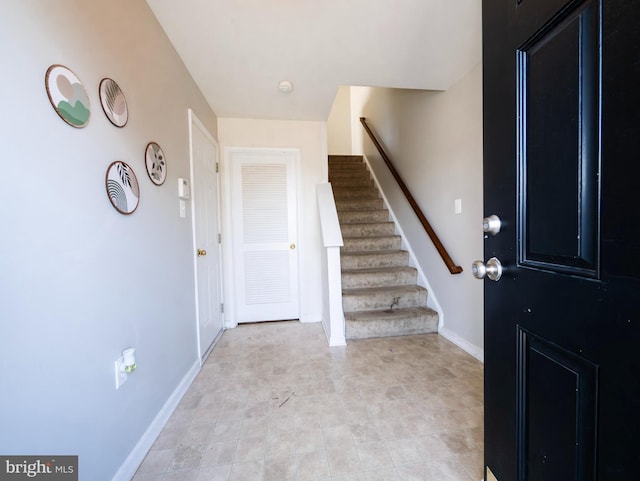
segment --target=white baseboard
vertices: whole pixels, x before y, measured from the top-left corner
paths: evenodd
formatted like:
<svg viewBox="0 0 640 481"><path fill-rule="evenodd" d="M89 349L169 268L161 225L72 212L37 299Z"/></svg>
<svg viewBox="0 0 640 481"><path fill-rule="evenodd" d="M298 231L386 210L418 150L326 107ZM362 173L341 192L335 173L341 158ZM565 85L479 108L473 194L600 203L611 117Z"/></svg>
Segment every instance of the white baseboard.
<svg viewBox="0 0 640 481"><path fill-rule="evenodd" d="M341 335L343 336L332 336L329 340L329 347L342 347L347 345L346 341L345 336Z"/></svg>
<svg viewBox="0 0 640 481"><path fill-rule="evenodd" d="M458 335L458 334L446 328L442 327L439 331L439 334L481 362L484 363L484 350L479 347L474 345Z"/></svg>
<svg viewBox="0 0 640 481"><path fill-rule="evenodd" d="M130 481L134 476L138 468L165 425L177 407L180 401L194 380L200 369L200 362L196 361L183 378L180 383L165 403L129 455L113 477L111 481Z"/></svg>

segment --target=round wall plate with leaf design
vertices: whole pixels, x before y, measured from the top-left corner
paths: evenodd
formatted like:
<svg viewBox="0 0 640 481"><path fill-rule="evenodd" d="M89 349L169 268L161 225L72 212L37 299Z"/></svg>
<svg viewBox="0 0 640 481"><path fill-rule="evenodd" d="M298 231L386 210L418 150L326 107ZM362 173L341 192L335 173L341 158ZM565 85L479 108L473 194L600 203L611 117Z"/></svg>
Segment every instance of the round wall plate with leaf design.
<svg viewBox="0 0 640 481"><path fill-rule="evenodd" d="M81 128L87 125L90 115L90 105L88 96L85 87L76 75L68 68L62 65L54 64L49 67L45 76L45 83L47 94L52 105L59 116L68 124L77 128Z"/></svg>
<svg viewBox="0 0 640 481"><path fill-rule="evenodd" d="M99 94L102 107L105 114L112 124L120 128L125 126L128 120L128 110L126 100L124 94L117 83L113 80L109 78L105 78L101 80L99 87Z"/></svg>
<svg viewBox="0 0 640 481"><path fill-rule="evenodd" d="M166 179L167 169L166 158L162 149L156 142L151 142L146 146L145 153L145 162L148 175L152 182L157 185L162 185Z"/></svg>
<svg viewBox="0 0 640 481"><path fill-rule="evenodd" d="M116 210L121 213L127 215L133 213L136 209L139 203L140 191L138 182L135 174L129 165L121 161L115 161L109 165L106 174L106 188L109 199Z"/></svg>

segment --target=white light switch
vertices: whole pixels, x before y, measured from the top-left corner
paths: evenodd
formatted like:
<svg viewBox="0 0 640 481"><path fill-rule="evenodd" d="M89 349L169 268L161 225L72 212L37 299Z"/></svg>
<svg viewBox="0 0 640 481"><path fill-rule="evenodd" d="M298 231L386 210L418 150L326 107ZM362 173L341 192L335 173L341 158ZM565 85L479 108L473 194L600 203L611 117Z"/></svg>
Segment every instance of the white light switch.
<svg viewBox="0 0 640 481"><path fill-rule="evenodd" d="M462 199L455 199L454 210L456 215L457 214L461 214L462 212Z"/></svg>
<svg viewBox="0 0 640 481"><path fill-rule="evenodd" d="M123 358L121 357L115 361L115 386L116 390L120 388L127 380L127 373L122 369L123 363Z"/></svg>
<svg viewBox="0 0 640 481"><path fill-rule="evenodd" d="M187 180L183 178L179 178L178 181L178 195L180 199L182 199L186 200L190 199L190 188L189 184Z"/></svg>

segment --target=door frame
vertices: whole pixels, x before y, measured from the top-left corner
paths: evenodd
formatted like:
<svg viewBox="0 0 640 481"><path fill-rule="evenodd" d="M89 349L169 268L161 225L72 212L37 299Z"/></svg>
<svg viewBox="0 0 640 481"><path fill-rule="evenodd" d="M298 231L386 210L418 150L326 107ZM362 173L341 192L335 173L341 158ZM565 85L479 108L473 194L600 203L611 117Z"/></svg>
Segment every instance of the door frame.
<svg viewBox="0 0 640 481"><path fill-rule="evenodd" d="M237 296L235 290L236 273L233 260L235 255L234 248L233 223L234 207L231 201L233 197L233 168L221 168L225 203L222 235L223 241L227 247L223 259L223 273L226 280L225 289L229 301L225 307L225 329L238 327L236 312L236 302ZM300 288L300 267L304 252L304 248L301 244L302 235L301 228L302 203L301 188L301 149L295 148L224 146L224 166L231 166L231 156L235 153L248 153L255 154L261 152L269 154L280 153L294 154L295 174L294 172L296 203L297 246L298 268L297 276L298 280L298 310L301 318L303 313L302 299Z"/></svg>
<svg viewBox="0 0 640 481"><path fill-rule="evenodd" d="M201 352L199 299L198 288L198 267L197 263L198 257L197 253L196 224L195 196L191 194L191 200L190 204L191 210L192 238L192 250L194 270L194 292L196 331L196 337L198 356L201 366L220 337L226 326L224 312L222 312L222 329L205 352ZM213 145L216 153L216 163L220 166L220 153L219 144L200 120L192 109L188 109L189 148L190 184L193 188L194 182L194 163L192 147L192 141L193 129L194 123L201 130L204 135ZM223 268L224 270L222 243L218 242L217 248L215 252L218 258L219 269L220 301L224 306L224 281ZM222 203L220 175L216 175L217 209L218 232L221 232L221 227Z"/></svg>

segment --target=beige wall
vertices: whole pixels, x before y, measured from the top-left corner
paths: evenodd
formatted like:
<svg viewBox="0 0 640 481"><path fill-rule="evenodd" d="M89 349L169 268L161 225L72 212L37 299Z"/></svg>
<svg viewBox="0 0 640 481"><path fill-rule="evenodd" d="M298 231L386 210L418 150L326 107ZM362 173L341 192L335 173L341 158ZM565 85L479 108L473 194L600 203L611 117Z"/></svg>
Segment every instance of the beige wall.
<svg viewBox="0 0 640 481"><path fill-rule="evenodd" d="M479 65L446 92L413 91L357 87L352 89L352 103L358 103L352 110L352 120L360 131L354 130L354 143L361 134L361 128L355 118L364 115L385 146L397 169L455 262L465 270L462 274L451 276L370 142L364 139L360 147L370 160L412 249L444 313L441 332L478 357L482 357L483 341L483 283L473 278L470 267L473 261L483 257L482 208L482 69ZM455 199L462 199L462 214L454 214Z"/></svg>
<svg viewBox="0 0 640 481"><path fill-rule="evenodd" d="M330 155L347 155L351 154L352 149L351 126L351 87L342 86L338 89L327 123L328 151Z"/></svg>
<svg viewBox="0 0 640 481"><path fill-rule="evenodd" d="M327 181L327 157L326 122L265 120L251 119L219 118L218 123L219 139L223 162L222 169L224 181L224 189L223 198L228 199L223 214L223 231L225 250L225 297L233 300L233 267L231 263L232 255L231 218L238 207L230 204L229 188L231 171L225 149L231 147L273 148L294 148L300 150L301 163L299 175L300 185L299 213L300 297L301 322L316 322L322 320L323 315L321 272L321 257L322 241L316 195L316 184ZM233 311L226 313L228 323L234 325Z"/></svg>

